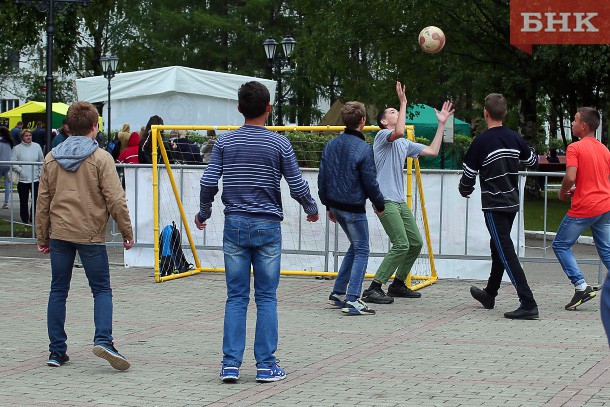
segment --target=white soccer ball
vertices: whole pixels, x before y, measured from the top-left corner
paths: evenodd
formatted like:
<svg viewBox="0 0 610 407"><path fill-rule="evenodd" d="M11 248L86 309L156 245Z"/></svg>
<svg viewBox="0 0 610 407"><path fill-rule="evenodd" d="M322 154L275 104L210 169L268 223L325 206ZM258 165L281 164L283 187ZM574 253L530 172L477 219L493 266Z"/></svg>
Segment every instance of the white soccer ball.
<svg viewBox="0 0 610 407"><path fill-rule="evenodd" d="M419 44L422 50L427 53L436 53L440 52L443 48L445 44L445 36L442 30L435 26L428 26L423 29L419 34Z"/></svg>

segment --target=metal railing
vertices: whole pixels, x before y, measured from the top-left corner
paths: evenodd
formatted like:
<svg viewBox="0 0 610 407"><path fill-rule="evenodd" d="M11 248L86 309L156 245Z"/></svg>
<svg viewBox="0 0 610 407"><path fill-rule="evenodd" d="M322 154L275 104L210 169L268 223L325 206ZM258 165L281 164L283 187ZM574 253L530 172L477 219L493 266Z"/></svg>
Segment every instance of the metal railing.
<svg viewBox="0 0 610 407"><path fill-rule="evenodd" d="M554 233L548 230L548 192L557 186L548 183L549 177L561 177L565 173L553 172L540 172L526 171L520 172L519 182L523 183L526 177L536 177L544 179L542 193L544 202L543 209L543 230L537 231L534 239L528 239L528 246L525 254L519 257L522 262L538 262L549 263L557 261L550 247ZM327 219L324 229L324 247L322 251L305 249L300 231L303 219L299 219L299 228L297 249L282 250L286 254L295 254L324 256L324 262L328 267L332 261L332 269L338 270L339 258L342 254L338 249L337 232L336 225L330 225ZM33 223L27 237L16 232L16 227L21 224L19 217L19 200L12 184L12 192L11 203L7 214L4 209L0 214L0 218L9 224L8 233L0 233L0 242L12 242L35 243L35 208L30 207L32 211ZM442 209L439 213L428 213L429 217L439 217L438 230L431 229L432 234L438 233L438 243L434 248L434 259L452 259L487 260L490 256L469 254L468 246L469 238L469 232L467 226L464 233L464 252L458 255L454 254L447 254L444 250L442 235L444 223ZM441 174L441 188L439 197L441 209L443 201L446 197L444 178L447 174L458 174L462 171L422 169L421 174ZM108 232L107 246L122 247L122 239L115 222L111 220ZM182 177L184 169L198 169L203 173L206 165L172 165L172 170L176 172L178 177ZM34 166L42 166L40 162L26 162L4 161L0 165L29 165L32 177L35 173ZM597 256L578 258L580 264L599 264L600 276L603 266ZM153 248L153 243L138 241L138 228L134 226L134 247ZM123 168L146 169L151 169L152 165L136 164L117 164L117 168L120 172ZM197 245L197 250L223 250L220 245ZM138 195L140 178L136 174L135 179L135 202L139 201ZM370 257L382 257L387 253L371 251ZM138 225L138 210L132 216L133 225ZM520 228L521 222L520 213L515 226ZM334 227L334 238L330 239L330 230ZM522 243L519 237L516 242L517 248ZM468 209L464 216L468 225ZM304 169L303 171L317 171L314 169ZM541 252L537 255L531 255L535 251ZM530 246L539 241L540 245ZM302 210L299 216L303 217ZM521 232L516 235L521 237ZM316 189L312 187L314 194Z"/></svg>

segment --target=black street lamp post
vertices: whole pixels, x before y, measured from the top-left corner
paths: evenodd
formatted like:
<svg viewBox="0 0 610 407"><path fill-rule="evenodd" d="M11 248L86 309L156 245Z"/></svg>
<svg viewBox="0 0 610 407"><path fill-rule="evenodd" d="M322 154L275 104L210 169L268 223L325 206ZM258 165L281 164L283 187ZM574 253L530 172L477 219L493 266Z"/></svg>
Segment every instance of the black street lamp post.
<svg viewBox="0 0 610 407"><path fill-rule="evenodd" d="M272 71L274 67L275 69L278 84L276 101L277 107L277 114L276 125L281 126L283 125L283 119L282 108L284 100L282 85L282 69L285 67L290 67L290 59L295 47L297 43L291 36L287 35L280 43L282 47L284 55L276 55L277 42L271 37L268 38L262 43L267 57L268 65Z"/></svg>
<svg viewBox="0 0 610 407"><path fill-rule="evenodd" d="M101 63L104 76L108 79L108 96L107 115L108 123L107 142L110 142L112 140L111 133L111 80L115 75L119 60L118 56L112 55L104 56L99 59Z"/></svg>
<svg viewBox="0 0 610 407"><path fill-rule="evenodd" d="M63 12L71 4L81 4L86 6L90 0L15 0L15 4L26 3L34 3L36 8L41 12L48 12L47 22L46 65L46 150L49 151L51 147L52 113L53 77L53 47L54 25L54 16L55 12Z"/></svg>

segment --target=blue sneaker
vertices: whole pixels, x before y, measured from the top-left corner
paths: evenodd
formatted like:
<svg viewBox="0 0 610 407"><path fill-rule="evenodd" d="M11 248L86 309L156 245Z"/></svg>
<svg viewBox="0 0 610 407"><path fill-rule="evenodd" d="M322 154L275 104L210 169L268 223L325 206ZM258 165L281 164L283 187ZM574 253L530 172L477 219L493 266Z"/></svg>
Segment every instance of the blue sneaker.
<svg viewBox="0 0 610 407"><path fill-rule="evenodd" d="M108 361L112 367L118 370L125 370L129 369L130 363L114 348L113 344L98 344L100 345L95 345L92 351L95 355Z"/></svg>
<svg viewBox="0 0 610 407"><path fill-rule="evenodd" d="M345 300L346 295L344 294L338 294L334 292L332 292L329 297L329 304L337 308L342 308Z"/></svg>
<svg viewBox="0 0 610 407"><path fill-rule="evenodd" d="M239 378L239 367L225 365L224 362L221 366L220 377L223 382L228 383L235 383Z"/></svg>
<svg viewBox="0 0 610 407"><path fill-rule="evenodd" d="M269 366L263 365L257 365L257 369L256 382L273 382L282 380L286 378L286 372L280 367L275 363Z"/></svg>
<svg viewBox="0 0 610 407"><path fill-rule="evenodd" d="M55 352L51 352L48 359L47 365L53 367L58 367L69 361L69 358L67 354L62 354Z"/></svg>

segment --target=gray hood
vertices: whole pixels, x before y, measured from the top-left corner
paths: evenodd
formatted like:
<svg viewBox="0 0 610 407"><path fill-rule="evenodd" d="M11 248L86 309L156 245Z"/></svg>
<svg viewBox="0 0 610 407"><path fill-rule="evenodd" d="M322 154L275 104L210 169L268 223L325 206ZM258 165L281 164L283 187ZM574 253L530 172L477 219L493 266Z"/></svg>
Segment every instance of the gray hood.
<svg viewBox="0 0 610 407"><path fill-rule="evenodd" d="M63 142L51 150L52 155L62 168L68 171L76 171L80 166L84 160L96 151L98 147L98 143L94 140L88 137L82 136L70 136Z"/></svg>

